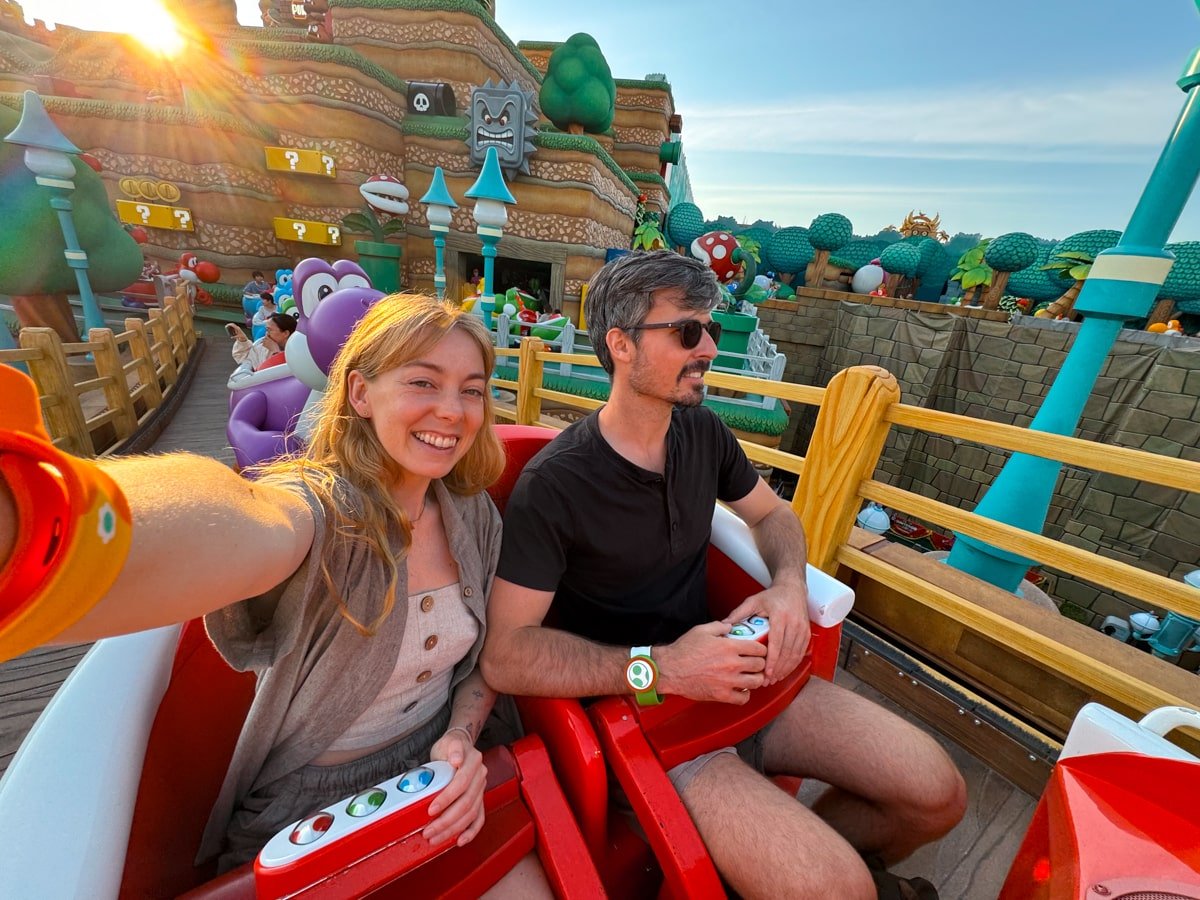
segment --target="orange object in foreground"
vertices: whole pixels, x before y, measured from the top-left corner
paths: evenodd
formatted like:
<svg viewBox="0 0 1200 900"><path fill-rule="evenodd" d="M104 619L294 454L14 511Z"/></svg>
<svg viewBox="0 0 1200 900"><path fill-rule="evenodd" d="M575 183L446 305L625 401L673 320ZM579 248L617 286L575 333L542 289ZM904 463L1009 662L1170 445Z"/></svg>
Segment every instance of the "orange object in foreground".
<svg viewBox="0 0 1200 900"><path fill-rule="evenodd" d="M1104 898L1200 898L1200 827L1186 798L1200 798L1200 764L1128 753L1100 753L1062 760L1056 766L1000 895L1002 900L1097 900Z"/></svg>
<svg viewBox="0 0 1200 900"><path fill-rule="evenodd" d="M31 379L12 367L0 365L0 471L16 505L16 539L12 554L0 570L0 661L7 660L47 641L83 617L110 588L127 556L131 537L131 514L121 489L93 462L68 455L53 446L42 422L37 391Z"/></svg>

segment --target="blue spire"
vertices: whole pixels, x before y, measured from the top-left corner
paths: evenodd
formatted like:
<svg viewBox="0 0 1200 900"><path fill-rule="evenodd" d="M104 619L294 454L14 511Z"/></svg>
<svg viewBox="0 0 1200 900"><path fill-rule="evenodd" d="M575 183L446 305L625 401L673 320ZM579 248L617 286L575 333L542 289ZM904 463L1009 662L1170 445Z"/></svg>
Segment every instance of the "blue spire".
<svg viewBox="0 0 1200 900"><path fill-rule="evenodd" d="M6 142L28 147L33 147L73 154L80 154L80 149L70 142L49 117L39 95L34 91L27 89L24 93L24 103L21 117L15 129L4 138Z"/></svg>
<svg viewBox="0 0 1200 900"><path fill-rule="evenodd" d="M494 146L488 146L486 153L485 161L478 179L465 193L465 198L493 200L509 204L515 204L516 200L507 187L499 165L497 151Z"/></svg>
<svg viewBox="0 0 1200 900"><path fill-rule="evenodd" d="M442 168L439 166L435 168L431 185L419 202L426 205L438 205L457 209L458 205L454 200L447 187Z"/></svg>

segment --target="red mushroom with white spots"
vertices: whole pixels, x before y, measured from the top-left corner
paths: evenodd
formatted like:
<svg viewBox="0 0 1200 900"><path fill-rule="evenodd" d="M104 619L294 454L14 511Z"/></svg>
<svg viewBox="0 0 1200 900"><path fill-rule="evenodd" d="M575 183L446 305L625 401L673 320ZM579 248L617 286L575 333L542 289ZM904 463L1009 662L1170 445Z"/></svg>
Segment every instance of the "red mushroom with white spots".
<svg viewBox="0 0 1200 900"><path fill-rule="evenodd" d="M714 231L703 234L693 242L690 249L693 256L708 264L722 284L727 284L735 280L741 268L740 261L734 260L734 251L741 248L732 234L722 231Z"/></svg>

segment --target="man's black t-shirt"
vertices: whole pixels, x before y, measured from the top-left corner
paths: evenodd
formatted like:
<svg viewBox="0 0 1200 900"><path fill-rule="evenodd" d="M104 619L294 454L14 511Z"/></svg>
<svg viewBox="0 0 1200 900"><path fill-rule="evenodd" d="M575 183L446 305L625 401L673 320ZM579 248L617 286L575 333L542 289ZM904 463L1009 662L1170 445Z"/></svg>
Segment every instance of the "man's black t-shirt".
<svg viewBox="0 0 1200 900"><path fill-rule="evenodd" d="M666 468L662 475L641 468L619 455L602 437L596 413L570 426L528 464L515 486L505 512L503 544L497 576L537 591L556 591L553 609L554 625L598 642L621 645L668 644L693 626L709 620L705 592L706 558L714 501L737 501L750 493L759 477L727 427L708 408L675 408L667 436Z"/></svg>

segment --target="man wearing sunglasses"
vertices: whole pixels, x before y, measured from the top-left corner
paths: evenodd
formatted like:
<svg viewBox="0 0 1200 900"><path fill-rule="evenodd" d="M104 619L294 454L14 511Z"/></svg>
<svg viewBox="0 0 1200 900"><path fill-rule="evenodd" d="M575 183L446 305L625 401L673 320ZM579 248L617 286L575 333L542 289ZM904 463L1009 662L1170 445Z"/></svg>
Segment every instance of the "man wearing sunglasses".
<svg viewBox="0 0 1200 900"><path fill-rule="evenodd" d="M666 250L626 255L600 269L588 287L589 333L596 353L612 382L606 406L565 430L524 469L507 504L502 552L491 597L482 671L493 688L507 693L575 697L633 692L647 705L672 692L697 700L745 704L750 690L783 679L800 663L809 640L804 534L793 512L756 473L726 426L705 406L703 377L716 355L720 326L711 320L720 289L708 266ZM885 884L899 892L895 876L870 873L860 853L895 861L953 828L966 806L962 779L944 751L925 733L851 692L813 677L785 712L751 740L685 762L668 773L724 878L743 897L788 896L870 898ZM773 581L719 622L709 621L705 592L705 563L713 504L720 499L748 524ZM764 779L763 772L810 776L833 786L810 811ZM769 616L771 632L766 645L726 638L733 622L750 615ZM903 887L915 897L934 896L916 879ZM554 628L542 623L554 602Z"/></svg>

